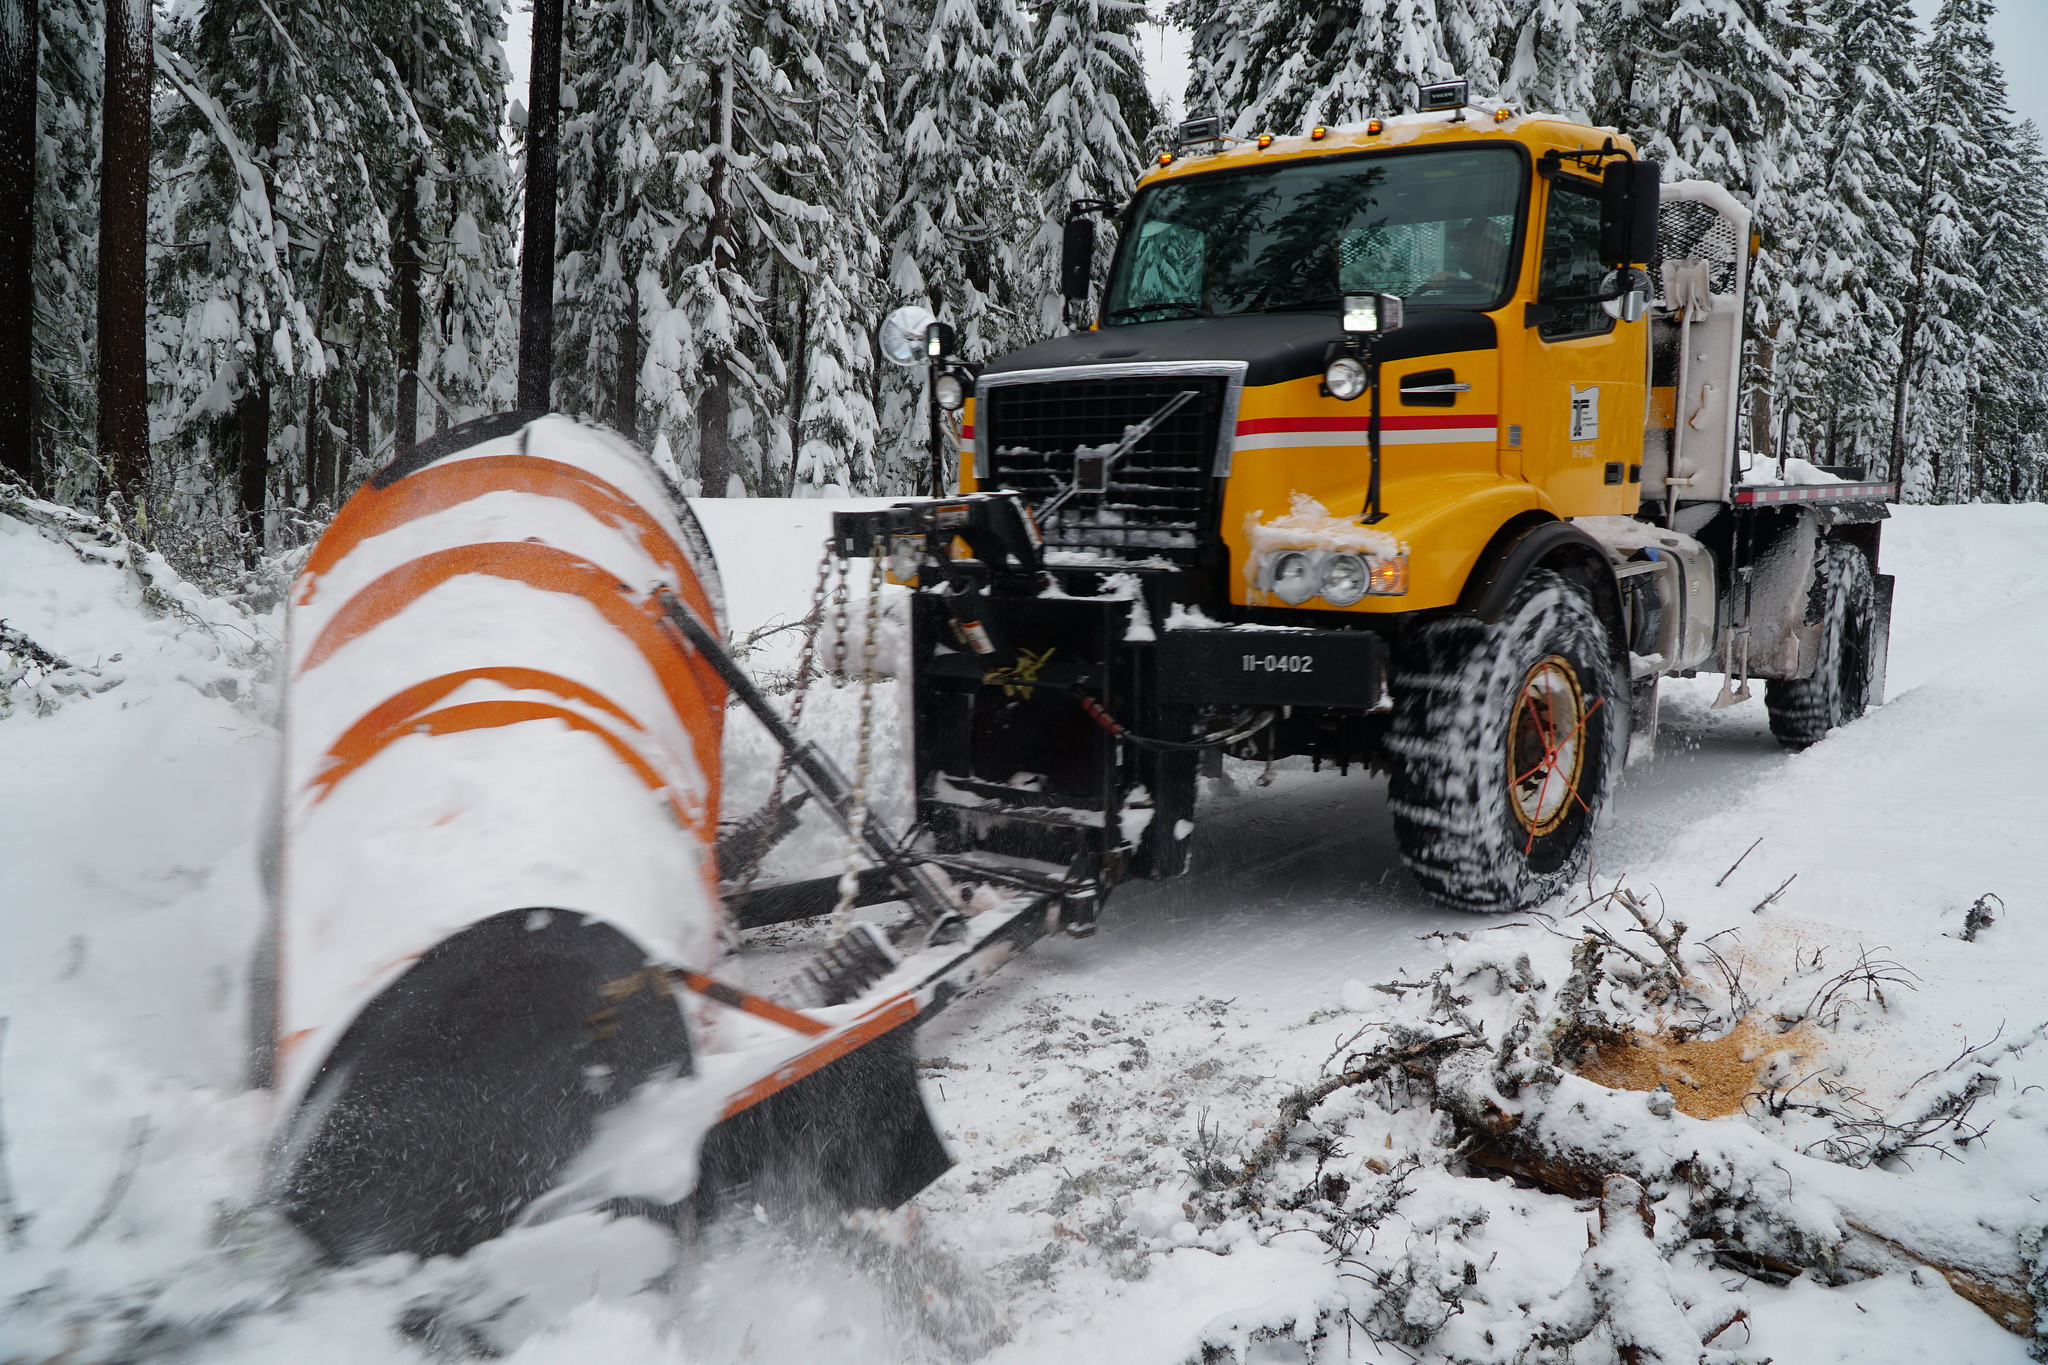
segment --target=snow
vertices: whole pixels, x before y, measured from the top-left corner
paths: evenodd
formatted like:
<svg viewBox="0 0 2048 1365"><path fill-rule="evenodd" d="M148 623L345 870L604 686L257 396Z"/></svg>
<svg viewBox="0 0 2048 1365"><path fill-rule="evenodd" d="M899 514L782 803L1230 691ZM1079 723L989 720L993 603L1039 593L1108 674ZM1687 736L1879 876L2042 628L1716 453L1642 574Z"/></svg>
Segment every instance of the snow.
<svg viewBox="0 0 2048 1365"><path fill-rule="evenodd" d="M1586 1252L1591 1205L1401 1160L1432 1150L1432 1115L1359 1102L1323 1114L1347 1156L1392 1168L1366 1183L1402 1190L1363 1258L1391 1279L1381 1301L1314 1236L1262 1217L1198 1218L1190 1169L1250 1148L1287 1090L1315 1077L1337 1043L1407 1006L1373 986L1434 971L1450 933L1462 964L1521 950L1554 982L1563 951L1527 918L1475 919L1431 906L1398 870L1380 779L1231 763L1204 788L1191 877L1118 891L1094 940L1048 940L921 1032L929 1103L959 1163L907 1212L846 1227L796 1228L746 1218L680 1245L643 1220L581 1214L518 1230L460 1259L320 1269L252 1203L273 1115L267 1097L240 1090L247 963L261 924L260 847L278 748L270 676L281 617L213 600L78 533L74 544L0 514L0 619L108 687L35 700L18 680L0 717L0 1016L0 1155L22 1225L0 1255L0 1358L425 1361L481 1343L517 1362L984 1359L1006 1365L1093 1358L1175 1365L1228 1349L1244 1361L1489 1360L1485 1325L1569 1309L1573 1285L1643 1258L1648 1242ZM1887 1235L1935 1233L1956 1210L1994 1248L2037 1226L2048 1140L2048 1070L2038 964L2048 957L2048 811L2038 697L2048 662L2048 507L1896 508L1881 568L1898 576L1888 702L1799 756L1770 742L1760 699L1713 711L1719 679L1667 682L1657 755L1628 772L1597 853L1596 884L1654 888L1696 939L1731 926L1755 989L1812 994L1789 968L1819 950L1838 968L1864 949L1910 966L1918 986L1851 1002L1818 1054L1882 1106L1976 1043L1999 1087L1975 1111L1993 1127L1969 1146L1861 1171L1807 1157L1786 1162L1896 1189ZM1712 1343L1745 1359L1808 1363L2025 1359L2025 1345L1922 1268L1836 1285L1748 1281L1685 1250L1660 1216L1657 1261L1701 1336L1734 1304L1749 1318ZM831 502L698 501L721 562L734 635L805 613ZM728 813L752 809L770 781L768 750L737 712L727 725ZM816 684L805 727L845 763L851 756L859 687ZM1659 1119L1640 1096L1570 1080L1640 1141L1695 1120ZM1420 1350L1396 1349L1390 1329L1422 1331L1469 1259L1481 1264L1476 1296ZM1698 1124L1731 1147L1801 1147L1819 1130L1727 1119ZM877 802L900 821L907 773L899 744L881 736ZM784 866L837 867L838 838L808 830ZM801 951L801 932L758 934L763 974ZM768 673L794 662L795 632L765 640L748 665ZM1996 918L1966 943L1962 917L1988 891ZM901 725L901 684L882 681L877 713ZM1612 1340L1596 1333L1575 1358L1611 1360ZM1814 1218L1848 1196L1819 1181Z"/></svg>

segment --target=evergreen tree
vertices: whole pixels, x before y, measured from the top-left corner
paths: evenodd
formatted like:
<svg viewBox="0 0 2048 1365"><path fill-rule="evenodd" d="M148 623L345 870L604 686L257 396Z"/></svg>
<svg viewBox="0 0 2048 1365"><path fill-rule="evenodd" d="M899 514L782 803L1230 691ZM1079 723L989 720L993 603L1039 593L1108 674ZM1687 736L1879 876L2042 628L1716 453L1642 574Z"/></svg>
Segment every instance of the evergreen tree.
<svg viewBox="0 0 2048 1365"><path fill-rule="evenodd" d="M43 495L67 501L90 501L101 491L92 450L96 415L92 370L98 190L99 20L91 0L41 0L37 88L32 350L35 459Z"/></svg>
<svg viewBox="0 0 2048 1365"><path fill-rule="evenodd" d="M1864 465L1882 452L1888 430L1890 381L1897 368L1903 268L1912 248L1900 215L1900 187L1908 182L1905 137L1914 122L1912 56L1917 36L1906 0L1829 0L1822 10L1822 25L1832 34L1819 55L1825 97L1816 125L1797 132L1810 146L1795 194L1800 205L1799 240L1791 244L1789 342L1780 367L1782 386L1799 427L1800 447L1820 462L1833 465Z"/></svg>
<svg viewBox="0 0 2048 1365"><path fill-rule="evenodd" d="M1072 201L1086 199L1124 200L1144 168L1144 150L1151 140L1156 113L1147 91L1134 29L1146 11L1134 0L1050 0L1038 12L1027 77L1038 112L1029 175L1037 199L1036 229L1022 254L1018 281L1024 298L1036 297L1035 315L1026 316L1038 336L1055 334L1063 324L1058 272L1064 224ZM1098 247L1097 274L1106 273L1108 250Z"/></svg>
<svg viewBox="0 0 2048 1365"><path fill-rule="evenodd" d="M158 215L170 248L157 272L159 344L171 362L162 397L175 448L234 456L240 505L250 532L261 535L269 489L282 496L297 486L315 386L330 370L321 328L332 320L349 326L358 344L383 328L390 300L389 165L415 146L416 122L408 119L397 75L367 36L362 11L321 0L297 0L285 25L267 4L219 0L170 32L169 72L182 97L171 109L161 142L172 170Z"/></svg>
<svg viewBox="0 0 2048 1365"><path fill-rule="evenodd" d="M1018 251L1034 220L1023 172L1025 138L1031 126L1024 66L1031 43L1014 0L894 0L887 16L891 50L891 195L883 226L887 297L883 311L915 301L957 326L963 351L972 358L1000 354L1028 336L1036 321L1035 291L1029 321L1020 303ZM887 366L881 376L879 402L889 486L922 487L929 454L923 372Z"/></svg>
<svg viewBox="0 0 2048 1365"><path fill-rule="evenodd" d="M511 402L512 179L501 133L507 71L502 48L503 0L417 0L403 22L380 35L404 102L412 154L401 161L394 249L403 310L408 296L417 326L397 339L435 410L435 430ZM342 384L323 384L323 421L332 435L318 444L323 455L350 432L338 421ZM378 363L359 351L351 359L357 387L374 375ZM363 318L349 317L345 329L327 324L325 334L352 337L365 329ZM414 437L401 417L398 440L409 445ZM315 495L333 492L335 483L314 480Z"/></svg>
<svg viewBox="0 0 2048 1365"><path fill-rule="evenodd" d="M33 375L34 189L35 185L40 28L38 0L0 0L0 473L29 483L34 477Z"/></svg>
<svg viewBox="0 0 2048 1365"><path fill-rule="evenodd" d="M1897 366L1893 380L1889 479L1906 485L1909 474L1922 474L1910 488L1916 497L1938 497L1942 453L1963 443L1962 395L1969 385L1970 338L1960 321L1979 293L1975 267L1982 244L1980 213L1991 197L1986 178L2008 131L2003 76L1994 59L1986 24L1992 9L1989 0L1943 0L1923 51L1918 118L1910 146L1912 180L1904 214L1910 242Z"/></svg>

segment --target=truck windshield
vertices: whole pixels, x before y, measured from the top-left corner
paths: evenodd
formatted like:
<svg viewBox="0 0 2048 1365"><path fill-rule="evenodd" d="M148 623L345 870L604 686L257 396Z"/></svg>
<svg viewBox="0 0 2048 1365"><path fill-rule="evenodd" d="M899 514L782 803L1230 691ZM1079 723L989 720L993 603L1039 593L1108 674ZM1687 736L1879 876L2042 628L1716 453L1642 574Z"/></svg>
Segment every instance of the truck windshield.
<svg viewBox="0 0 2048 1365"><path fill-rule="evenodd" d="M1382 291L1424 306L1482 308L1502 297L1510 282L1514 219L1523 177L1523 159L1507 145L1312 160L1268 169L1188 177L1147 188L1131 210L1107 299L1105 321L1113 324L1313 307L1353 291Z"/></svg>

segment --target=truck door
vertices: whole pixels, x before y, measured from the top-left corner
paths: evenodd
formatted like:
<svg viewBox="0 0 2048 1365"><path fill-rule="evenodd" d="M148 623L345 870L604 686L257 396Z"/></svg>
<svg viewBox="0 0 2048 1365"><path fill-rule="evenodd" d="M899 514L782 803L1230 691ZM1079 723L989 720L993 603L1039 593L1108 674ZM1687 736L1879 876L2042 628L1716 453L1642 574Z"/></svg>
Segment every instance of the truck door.
<svg viewBox="0 0 2048 1365"><path fill-rule="evenodd" d="M1561 516L1632 513L1638 503L1644 410L1646 321L1622 324L1586 296L1597 295L1608 272L1600 253L1601 196L1598 182L1560 174L1548 177L1540 238L1536 304L1527 310L1525 379L1520 427L1522 476L1545 492ZM1516 434L1512 427L1505 435L1511 454Z"/></svg>

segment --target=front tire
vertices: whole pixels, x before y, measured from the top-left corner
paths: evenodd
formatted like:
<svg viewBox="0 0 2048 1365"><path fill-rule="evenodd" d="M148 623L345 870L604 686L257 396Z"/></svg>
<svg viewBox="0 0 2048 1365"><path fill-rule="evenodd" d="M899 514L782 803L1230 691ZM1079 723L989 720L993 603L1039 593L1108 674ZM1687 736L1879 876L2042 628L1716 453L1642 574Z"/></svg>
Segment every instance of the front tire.
<svg viewBox="0 0 2048 1365"><path fill-rule="evenodd" d="M1507 913L1539 904L1567 890L1587 865L1593 831L1612 785L1627 719L1608 630L1584 590L1555 572L1538 570L1522 583L1498 624L1460 617L1422 623L1404 643L1405 665L1398 670L1387 746L1393 761L1389 802L1405 864L1429 894L1459 909Z"/></svg>
<svg viewBox="0 0 2048 1365"><path fill-rule="evenodd" d="M1821 740L1832 729L1863 717L1869 704L1876 612L1876 583L1869 559L1855 547L1839 540L1821 541L1816 589L1823 601L1820 644L1814 670L1806 679L1771 680L1765 690L1771 733L1785 747L1798 752Z"/></svg>

